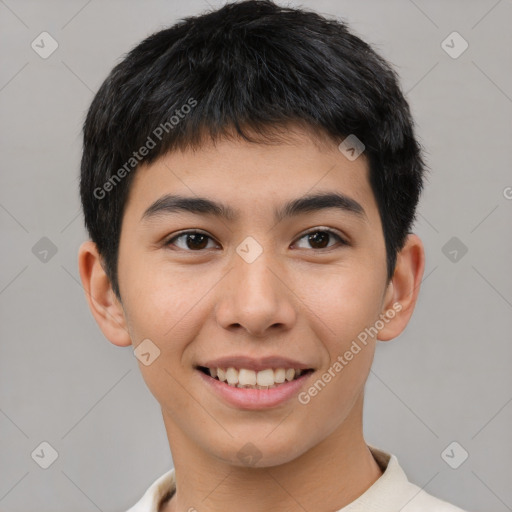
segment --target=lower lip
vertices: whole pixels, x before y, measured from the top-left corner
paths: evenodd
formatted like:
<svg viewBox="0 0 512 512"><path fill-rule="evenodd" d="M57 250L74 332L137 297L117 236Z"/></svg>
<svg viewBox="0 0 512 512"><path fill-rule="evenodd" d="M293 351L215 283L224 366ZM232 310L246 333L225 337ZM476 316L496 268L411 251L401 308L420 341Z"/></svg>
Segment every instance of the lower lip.
<svg viewBox="0 0 512 512"><path fill-rule="evenodd" d="M288 381L270 389L260 389L242 388L234 387L211 377L199 370L196 370L204 382L218 395L230 404L238 408L254 410L275 407L282 404L296 395L312 373L313 372L309 372L292 381Z"/></svg>

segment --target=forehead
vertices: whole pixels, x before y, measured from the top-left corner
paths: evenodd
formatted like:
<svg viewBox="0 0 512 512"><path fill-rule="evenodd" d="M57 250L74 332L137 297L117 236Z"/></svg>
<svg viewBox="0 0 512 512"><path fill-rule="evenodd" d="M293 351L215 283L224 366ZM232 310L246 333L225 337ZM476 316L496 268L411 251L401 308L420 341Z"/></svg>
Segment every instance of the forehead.
<svg viewBox="0 0 512 512"><path fill-rule="evenodd" d="M169 152L152 163L140 166L133 179L125 211L136 222L143 220L147 209L166 194L176 194L188 198L198 197L221 201L223 205L229 205L229 215L238 219L245 215L254 216L283 213L282 203L298 198L331 191L341 194L348 200L362 205L364 210L370 212L376 207L369 181L369 169L364 154L354 160L349 160L339 149L335 142L313 136L306 132L295 130L287 133L285 139L270 144L249 142L239 138L227 138L215 141L208 141L196 148Z"/></svg>

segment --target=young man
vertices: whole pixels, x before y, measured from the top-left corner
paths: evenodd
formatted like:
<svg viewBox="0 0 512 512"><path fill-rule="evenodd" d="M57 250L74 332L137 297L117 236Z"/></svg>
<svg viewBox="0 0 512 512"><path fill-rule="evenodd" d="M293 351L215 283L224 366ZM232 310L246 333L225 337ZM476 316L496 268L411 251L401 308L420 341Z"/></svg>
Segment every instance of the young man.
<svg viewBox="0 0 512 512"><path fill-rule="evenodd" d="M280 7L271 2L253 0L227 5L217 11L187 19L144 40L115 67L94 98L85 122L80 194L90 239L79 248L79 269L91 311L106 337L117 346L133 346L146 384L160 404L175 468L156 481L130 512L328 511L461 511L409 483L395 456L365 444L362 426L364 388L378 340L387 341L401 334L413 313L424 268L422 241L410 231L422 185L423 163L408 105L390 66L342 23L301 10Z"/></svg>

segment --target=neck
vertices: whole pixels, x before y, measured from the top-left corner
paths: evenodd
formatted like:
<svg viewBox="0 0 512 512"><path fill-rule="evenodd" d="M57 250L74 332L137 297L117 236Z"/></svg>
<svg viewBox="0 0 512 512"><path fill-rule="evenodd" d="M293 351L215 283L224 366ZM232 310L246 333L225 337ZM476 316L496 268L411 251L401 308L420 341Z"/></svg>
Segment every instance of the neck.
<svg viewBox="0 0 512 512"><path fill-rule="evenodd" d="M177 428L164 412L164 421L172 450L176 479L176 491L170 500L162 505L160 512L187 512L197 510L211 512L278 510L286 512L303 512L307 510L327 511L338 510L358 498L381 476L382 472L365 443L362 433L362 397L340 427L318 444L289 462L275 466L252 468L236 466L213 457L202 450Z"/></svg>

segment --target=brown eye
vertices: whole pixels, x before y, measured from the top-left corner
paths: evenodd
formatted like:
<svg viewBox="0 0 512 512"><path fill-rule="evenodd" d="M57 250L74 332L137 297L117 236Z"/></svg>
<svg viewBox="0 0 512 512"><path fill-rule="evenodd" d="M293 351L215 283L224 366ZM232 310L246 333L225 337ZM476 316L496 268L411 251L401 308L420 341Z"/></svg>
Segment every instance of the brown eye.
<svg viewBox="0 0 512 512"><path fill-rule="evenodd" d="M204 233L192 231L188 231L180 234L174 237L164 244L167 246L175 246L181 249L191 251L199 251L212 247L208 247L208 242L213 240L212 238Z"/></svg>
<svg viewBox="0 0 512 512"><path fill-rule="evenodd" d="M322 230L317 229L316 231L311 231L302 236L298 241L305 240L310 247L303 246L298 248L312 248L318 250L324 249L332 247L336 243L329 243L331 239L335 239L342 245L347 245L345 241L338 234L331 230L326 229Z"/></svg>
<svg viewBox="0 0 512 512"><path fill-rule="evenodd" d="M328 246L329 242L330 234L320 231L308 235L308 242L313 248L318 249L324 248Z"/></svg>

